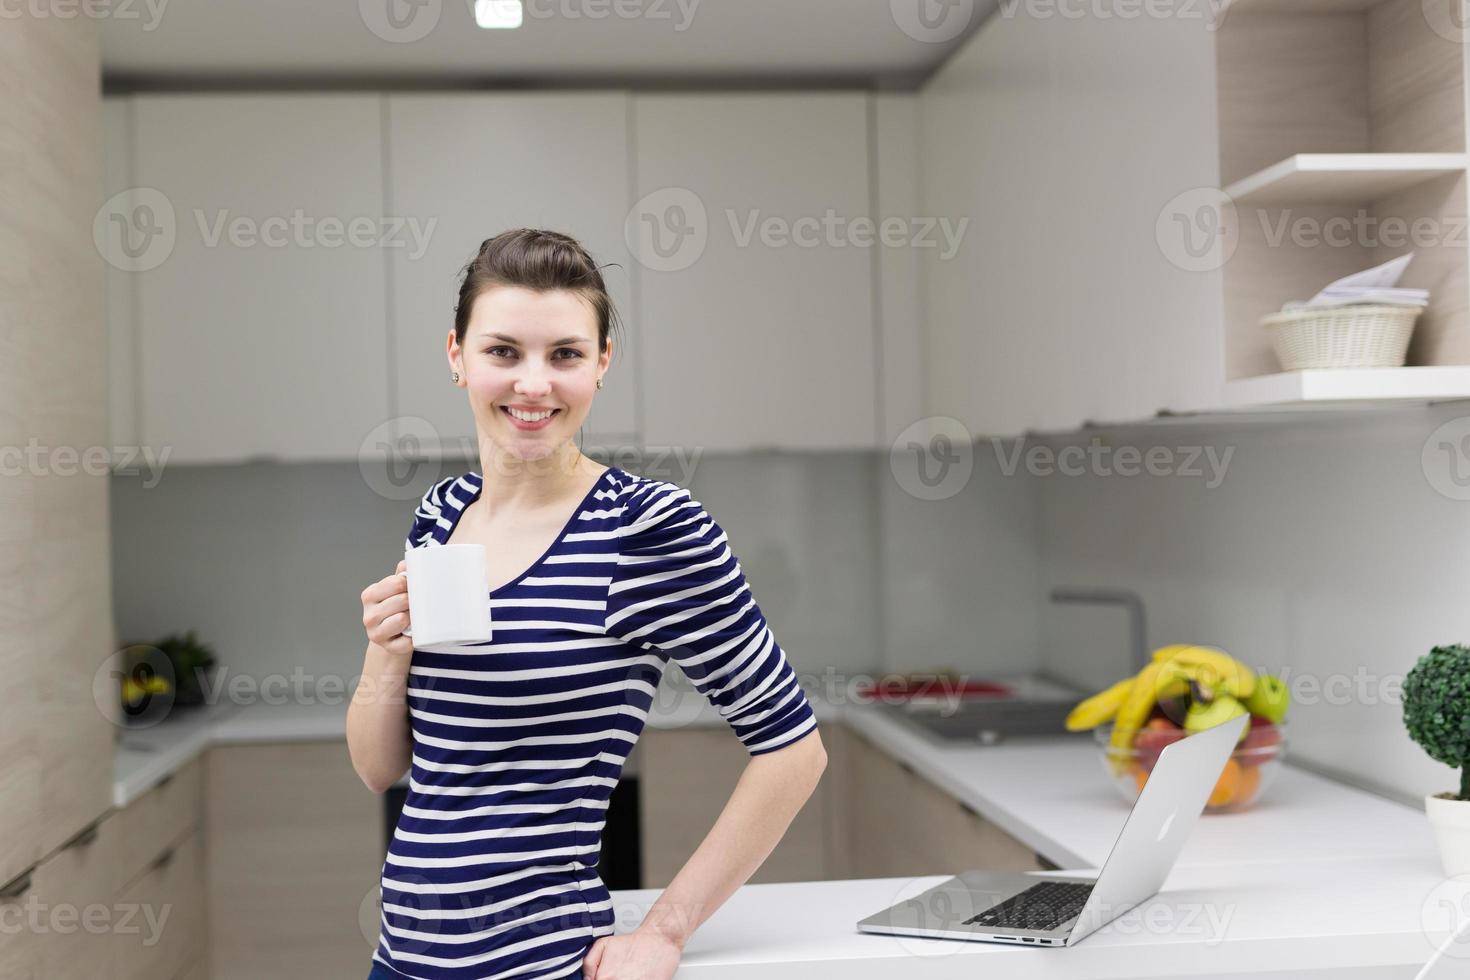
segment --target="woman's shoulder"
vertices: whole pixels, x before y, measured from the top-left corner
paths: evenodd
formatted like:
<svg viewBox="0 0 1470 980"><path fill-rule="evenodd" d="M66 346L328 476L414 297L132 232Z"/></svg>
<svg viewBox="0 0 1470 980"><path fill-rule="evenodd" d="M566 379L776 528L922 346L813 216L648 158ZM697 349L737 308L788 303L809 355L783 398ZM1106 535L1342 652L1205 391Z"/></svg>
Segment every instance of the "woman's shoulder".
<svg viewBox="0 0 1470 980"><path fill-rule="evenodd" d="M419 547L439 538L441 532L453 527L453 516L461 510L479 489L479 474L472 472L447 476L431 484L420 499L414 510L413 523L407 542L411 547Z"/></svg>

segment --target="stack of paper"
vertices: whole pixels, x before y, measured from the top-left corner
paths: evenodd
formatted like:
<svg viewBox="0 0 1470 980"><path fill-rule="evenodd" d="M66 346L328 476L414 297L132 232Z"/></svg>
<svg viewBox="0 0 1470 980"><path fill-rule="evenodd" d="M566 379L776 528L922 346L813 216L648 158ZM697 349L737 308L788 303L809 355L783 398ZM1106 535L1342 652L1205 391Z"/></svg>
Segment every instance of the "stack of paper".
<svg viewBox="0 0 1470 980"><path fill-rule="evenodd" d="M1396 283L1415 253L1411 252L1376 267L1353 274L1333 282L1308 301L1292 301L1283 305L1282 311L1361 304L1375 304L1425 307L1428 301L1428 291L1424 289L1397 287Z"/></svg>

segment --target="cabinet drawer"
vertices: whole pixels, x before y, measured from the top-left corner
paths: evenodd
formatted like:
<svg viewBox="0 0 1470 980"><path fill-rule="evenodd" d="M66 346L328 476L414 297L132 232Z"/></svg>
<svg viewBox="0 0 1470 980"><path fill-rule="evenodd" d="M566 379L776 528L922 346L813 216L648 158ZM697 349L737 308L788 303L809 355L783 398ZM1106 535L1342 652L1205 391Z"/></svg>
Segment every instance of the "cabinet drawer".
<svg viewBox="0 0 1470 980"><path fill-rule="evenodd" d="M33 872L33 892L46 925L37 936L42 975L51 980L112 980L112 951L108 934L120 919L113 886L118 858L118 844L111 817L98 821L44 861Z"/></svg>
<svg viewBox="0 0 1470 980"><path fill-rule="evenodd" d="M42 980L41 951L38 934L27 928L0 928L0 977L4 980ZM13 882L16 893L0 899L0 922L25 922L30 905L36 901L34 872Z"/></svg>
<svg viewBox="0 0 1470 980"><path fill-rule="evenodd" d="M196 829L160 855L117 898L114 905L122 925L113 929L114 980L154 980L176 976L205 951L204 932L206 925L204 868L201 833Z"/></svg>
<svg viewBox="0 0 1470 980"><path fill-rule="evenodd" d="M178 840L187 830L200 825L203 804L202 789L202 761L196 758L169 776L134 802L111 816L108 822L116 822L113 831L120 841L120 856L116 867L115 890L122 890L150 865L166 847Z"/></svg>

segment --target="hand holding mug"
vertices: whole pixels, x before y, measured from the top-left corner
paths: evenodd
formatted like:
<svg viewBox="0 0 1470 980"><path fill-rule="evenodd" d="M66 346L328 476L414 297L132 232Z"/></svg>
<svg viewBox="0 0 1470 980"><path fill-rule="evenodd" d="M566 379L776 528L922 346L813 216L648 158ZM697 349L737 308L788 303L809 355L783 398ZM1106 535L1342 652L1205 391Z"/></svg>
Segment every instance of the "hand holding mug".
<svg viewBox="0 0 1470 980"><path fill-rule="evenodd" d="M405 561L400 561L394 573L368 586L361 594L363 609L363 621L368 639L395 657L410 658L413 651L412 639L403 633L411 624Z"/></svg>

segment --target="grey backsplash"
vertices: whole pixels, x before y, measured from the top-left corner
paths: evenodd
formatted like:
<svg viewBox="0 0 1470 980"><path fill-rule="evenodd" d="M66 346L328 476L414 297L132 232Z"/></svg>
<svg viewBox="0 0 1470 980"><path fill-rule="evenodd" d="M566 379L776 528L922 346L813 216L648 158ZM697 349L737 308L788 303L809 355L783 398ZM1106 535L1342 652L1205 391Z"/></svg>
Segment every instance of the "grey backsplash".
<svg viewBox="0 0 1470 980"><path fill-rule="evenodd" d="M1299 699L1291 714L1290 754L1406 798L1452 787L1451 771L1426 756L1404 733L1396 683L1431 645L1469 639L1465 593L1470 586L1470 503L1439 492L1460 473L1426 473L1425 440L1464 409L1444 406L1286 422L1102 430L1096 437L1109 446L1164 447L1181 467L1198 446L1232 454L1218 487L1205 476L1036 473L1008 466L1015 444L977 443L970 478L957 493L938 501L914 496L885 453L848 452L703 454L676 473L649 473L685 485L727 531L756 599L804 684L841 698L846 684L880 671L952 667L975 676L1040 669L1090 690L1124 677L1128 664L1127 623L1116 609L1049 606L1045 592L1055 584L1136 588L1147 602L1150 643L1214 643L1261 669L1285 673ZM138 478L115 476L112 491L116 617L121 640L145 640L189 626L214 645L231 672L311 689L313 677L354 679L362 664L359 591L395 567L419 492L440 476L471 468L453 460L418 470L401 493L376 491L355 463L173 467L150 489ZM1024 448L1087 445L1088 437L1026 441Z"/></svg>

